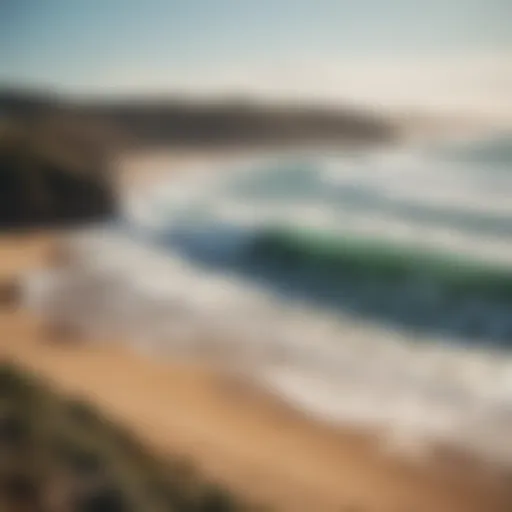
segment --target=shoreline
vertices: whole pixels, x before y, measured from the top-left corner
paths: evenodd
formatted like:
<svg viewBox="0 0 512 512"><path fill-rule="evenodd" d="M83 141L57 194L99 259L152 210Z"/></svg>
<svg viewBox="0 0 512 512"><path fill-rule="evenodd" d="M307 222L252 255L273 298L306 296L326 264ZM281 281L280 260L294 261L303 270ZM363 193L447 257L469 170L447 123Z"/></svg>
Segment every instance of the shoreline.
<svg viewBox="0 0 512 512"><path fill-rule="evenodd" d="M512 453L503 442L507 423L502 413L503 398L498 392L512 362L489 350L474 348L470 350L458 345L440 345L426 337L418 339L347 318L341 321L310 308L300 308L272 298L254 288L231 284L228 280L206 274L199 274L159 253L124 240L110 239L107 232L86 236L70 249L79 259L47 289L39 289L36 279L32 304L37 312L73 332L80 332L85 339L104 336L123 338L126 345L151 360L199 360L252 382L261 389L322 422L343 427L349 424L371 429L382 438L382 445L404 450L403 456L426 457L441 443L477 456L491 464L512 465ZM215 314L211 316L212 298L215 302ZM336 395L344 396L344 404L338 401ZM82 275L89 279L84 289ZM96 255L109 254L107 261ZM238 318L233 324L230 314Z"/></svg>
<svg viewBox="0 0 512 512"><path fill-rule="evenodd" d="M199 365L158 361L138 355L124 345L126 341L119 337L89 344L77 338L66 345L54 345L46 338L39 319L27 311L1 311L0 316L0 357L15 361L48 379L63 391L83 396L111 414L159 452L177 454L187 458L213 479L224 484L235 493L259 503L273 505L278 512L338 512L344 508L372 512L392 512L411 510L423 512L508 512L512 503L512 497L505 477L477 464L461 454L445 452L429 464L405 460L380 448L374 435L349 428L334 428L320 423L262 391L245 389L238 381L229 381L210 368ZM54 234L41 233L0 238L0 277L7 278L44 265L55 239ZM140 169L148 163L144 158L132 161L132 169L123 175L125 190L157 182L165 165L165 176L170 172L166 158L160 161L161 171L142 175ZM175 159L175 169L192 167L210 157L201 155L181 155Z"/></svg>
<svg viewBox="0 0 512 512"><path fill-rule="evenodd" d="M345 506L380 512L403 510L435 510L441 512L505 512L509 503L508 489L489 473L469 467L466 460L454 459L435 467L407 463L378 449L374 438L361 432L322 425L258 391L250 391L231 383L205 367L159 362L140 357L116 343L75 344L60 346L49 343L41 333L39 320L22 311L1 314L1 357L14 361L49 380L63 391L85 397L105 410L159 452L179 455L187 459L207 475L240 495L256 502L273 504L278 511L336 511Z"/></svg>

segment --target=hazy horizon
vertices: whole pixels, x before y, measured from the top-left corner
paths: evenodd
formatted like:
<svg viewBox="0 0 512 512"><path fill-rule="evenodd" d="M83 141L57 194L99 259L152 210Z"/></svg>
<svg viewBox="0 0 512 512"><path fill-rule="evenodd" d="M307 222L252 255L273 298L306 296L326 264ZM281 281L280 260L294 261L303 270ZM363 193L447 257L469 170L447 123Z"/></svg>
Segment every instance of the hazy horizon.
<svg viewBox="0 0 512 512"><path fill-rule="evenodd" d="M0 81L20 86L49 88L69 94L90 95L182 95L193 98L242 97L255 100L344 104L390 110L417 109L434 112L457 111L512 118L512 35L508 29L512 3L505 0L432 1L423 5L403 0L364 0L356 4L342 0L264 0L259 2L234 0L148 1L126 0L82 1L47 0L44 4L32 0L8 0L1 6L0 59L5 64L0 73Z"/></svg>

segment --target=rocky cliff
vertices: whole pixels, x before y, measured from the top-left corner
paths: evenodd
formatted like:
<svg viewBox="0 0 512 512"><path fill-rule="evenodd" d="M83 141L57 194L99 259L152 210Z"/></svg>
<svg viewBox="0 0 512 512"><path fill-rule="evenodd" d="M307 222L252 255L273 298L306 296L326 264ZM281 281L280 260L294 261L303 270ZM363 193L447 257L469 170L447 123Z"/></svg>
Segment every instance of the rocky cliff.
<svg viewBox="0 0 512 512"><path fill-rule="evenodd" d="M0 228L15 228L32 226L73 224L93 221L106 218L115 212L115 197L110 181L107 156L101 147L88 139L85 133L81 134L63 126L59 127L54 123L23 117L10 119L0 127Z"/></svg>

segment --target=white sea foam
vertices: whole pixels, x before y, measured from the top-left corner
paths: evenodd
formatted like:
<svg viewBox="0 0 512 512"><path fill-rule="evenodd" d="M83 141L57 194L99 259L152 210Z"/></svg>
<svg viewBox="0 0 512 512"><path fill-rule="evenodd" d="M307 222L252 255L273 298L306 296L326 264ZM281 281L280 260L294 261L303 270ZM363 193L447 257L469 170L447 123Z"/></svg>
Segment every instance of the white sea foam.
<svg viewBox="0 0 512 512"><path fill-rule="evenodd" d="M376 427L393 439L417 437L418 442L439 441L448 442L507 463L512 463L509 440L502 433L512 429L512 356L451 345L448 339L417 339L380 326L361 322L347 316L332 316L303 306L286 303L244 283L197 269L178 257L163 257L130 241L106 233L89 235L72 242L84 249L81 268L58 271L28 281L31 304L45 314L93 334L123 333L136 349L158 356L208 357L226 369L240 368L258 384L325 421L336 423L353 423Z"/></svg>
<svg viewBox="0 0 512 512"><path fill-rule="evenodd" d="M469 169L466 174L446 162L420 162L414 155L403 153L384 157L340 158L302 155L299 160L262 158L240 166L233 166L227 174L198 173L155 189L147 197L127 197L124 217L131 227L141 229L144 236L125 235L111 228L70 236L68 243L75 254L73 267L28 278L27 300L44 314L94 334L123 333L136 349L161 357L203 357L252 378L254 382L325 421L336 423L355 423L378 428L385 438L417 448L432 441L447 442L512 466L512 352L485 347L485 341L472 349L434 331L419 335L339 312L334 314L282 297L239 277L198 265L169 246L164 250L147 247L146 237L220 223L243 227L276 222L291 222L331 231L384 238L475 255L493 261L512 263L512 236L491 236L484 232L459 229L437 219L421 222L395 212L362 207L354 211L342 204L329 204L326 198L336 187L349 186L356 192L378 193L381 197L405 198L414 205L476 213L488 203L503 215L512 211L497 200L491 185L484 192L473 185ZM259 177L258 167L270 182L265 186L272 188L273 173L267 170L280 168L296 177L278 201L244 196L227 185ZM455 323L476 315L482 308L476 300L447 321ZM507 315L506 310L496 312L496 329ZM215 233L202 244L208 251L219 234ZM510 179L501 178L499 190L512 186Z"/></svg>

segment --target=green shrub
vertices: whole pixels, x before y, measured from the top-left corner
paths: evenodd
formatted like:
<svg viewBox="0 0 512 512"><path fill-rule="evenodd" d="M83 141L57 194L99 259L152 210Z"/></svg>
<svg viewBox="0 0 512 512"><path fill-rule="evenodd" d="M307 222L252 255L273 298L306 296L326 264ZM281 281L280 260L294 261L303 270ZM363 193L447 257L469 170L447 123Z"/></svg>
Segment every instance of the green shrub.
<svg viewBox="0 0 512 512"><path fill-rule="evenodd" d="M11 364L3 363L0 367L0 457L4 448L16 447L24 457L14 456L11 469L0 473L0 502L20 504L31 500L35 504L45 493L46 486L65 481L74 489L73 482L87 491L72 491L72 510L87 512L143 511L148 512L232 512L248 509L231 497L229 493L208 482L196 471L183 461L163 459L152 453L126 429L117 425L83 400L64 398L49 390L42 382Z"/></svg>

